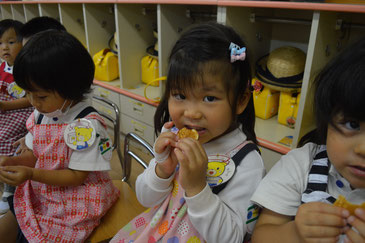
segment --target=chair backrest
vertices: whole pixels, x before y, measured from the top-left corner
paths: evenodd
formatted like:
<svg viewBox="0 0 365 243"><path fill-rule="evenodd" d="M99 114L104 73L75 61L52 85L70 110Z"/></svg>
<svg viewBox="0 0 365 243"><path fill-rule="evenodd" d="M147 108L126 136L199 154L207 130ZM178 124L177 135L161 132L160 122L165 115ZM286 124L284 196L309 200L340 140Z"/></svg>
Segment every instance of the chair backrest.
<svg viewBox="0 0 365 243"><path fill-rule="evenodd" d="M124 156L123 179L121 180L128 182L129 179L131 174L132 160L133 157L145 170L148 166L148 164L137 154L130 149L131 145L130 142L135 142L139 145L146 149L152 156L154 156L153 149L151 145L145 140L143 138L132 132L126 135L124 141Z"/></svg>
<svg viewBox="0 0 365 243"><path fill-rule="evenodd" d="M106 113L102 111L97 111L100 115L108 120L113 123L113 127L114 141L112 147L112 151L116 150L121 166L124 172L123 157L122 159L120 140L120 111L117 105L113 102L106 98L95 95L91 97L96 100L101 102L103 104L111 107L115 114L115 118Z"/></svg>

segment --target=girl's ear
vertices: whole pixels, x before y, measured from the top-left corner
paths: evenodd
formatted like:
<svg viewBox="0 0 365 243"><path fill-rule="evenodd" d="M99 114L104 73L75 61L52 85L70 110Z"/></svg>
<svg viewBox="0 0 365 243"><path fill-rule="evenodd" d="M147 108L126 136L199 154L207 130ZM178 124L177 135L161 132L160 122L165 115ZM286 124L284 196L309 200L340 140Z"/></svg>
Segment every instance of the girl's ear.
<svg viewBox="0 0 365 243"><path fill-rule="evenodd" d="M247 106L251 96L251 92L247 89L242 97L238 102L236 109L236 113L237 115L241 114L244 111Z"/></svg>

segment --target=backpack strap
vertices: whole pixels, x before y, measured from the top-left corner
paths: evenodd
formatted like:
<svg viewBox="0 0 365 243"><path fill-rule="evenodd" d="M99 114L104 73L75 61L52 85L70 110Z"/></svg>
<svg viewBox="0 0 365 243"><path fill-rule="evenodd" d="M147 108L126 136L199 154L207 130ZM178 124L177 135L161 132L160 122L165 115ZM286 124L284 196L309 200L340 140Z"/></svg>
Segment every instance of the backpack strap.
<svg viewBox="0 0 365 243"><path fill-rule="evenodd" d="M89 106L85 108L75 117L75 120L79 118L83 118L87 116L89 114L93 112L94 112L98 113L96 109L94 108L95 107Z"/></svg>
<svg viewBox="0 0 365 243"><path fill-rule="evenodd" d="M85 108L74 118L74 120L79 118L83 118L87 116L89 114L93 112L94 112L98 113L96 109L94 107L90 106L89 106ZM36 124L40 125L44 116L43 114L40 114L37 120Z"/></svg>
<svg viewBox="0 0 365 243"><path fill-rule="evenodd" d="M249 142L238 151L232 158L232 159L235 164L236 168L240 165L241 161L246 157L246 155L252 151L256 150L257 151L261 154L257 145L253 143ZM229 181L225 183L224 183L212 188L212 192L215 194L217 194L225 188Z"/></svg>
<svg viewBox="0 0 365 243"><path fill-rule="evenodd" d="M38 125L41 124L42 120L44 116L43 114L40 114L38 117L36 124Z"/></svg>

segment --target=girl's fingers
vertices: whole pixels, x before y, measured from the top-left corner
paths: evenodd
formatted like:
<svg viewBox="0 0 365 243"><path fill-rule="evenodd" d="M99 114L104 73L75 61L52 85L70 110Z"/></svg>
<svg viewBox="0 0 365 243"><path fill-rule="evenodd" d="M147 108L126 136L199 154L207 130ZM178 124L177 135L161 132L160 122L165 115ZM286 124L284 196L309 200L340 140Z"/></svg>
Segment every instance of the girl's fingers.
<svg viewBox="0 0 365 243"><path fill-rule="evenodd" d="M1 170L0 173L0 181L4 183L9 184L11 185L12 183L11 175L9 178L9 175L10 173L6 171Z"/></svg>
<svg viewBox="0 0 365 243"><path fill-rule="evenodd" d="M321 226L320 226L319 225L312 227L310 227L308 228L308 232L310 232L311 233L307 235L307 237L312 238L324 238L322 239L329 238L333 238L333 239L340 235L343 232L342 227Z"/></svg>
<svg viewBox="0 0 365 243"><path fill-rule="evenodd" d="M357 208L355 211L355 213L356 217L357 217L365 223L365 210L362 208Z"/></svg>
<svg viewBox="0 0 365 243"><path fill-rule="evenodd" d="M353 229L349 229L346 233L346 237L344 242L350 243L351 242L365 242L365 239L356 231L358 230L351 228Z"/></svg>
<svg viewBox="0 0 365 243"><path fill-rule="evenodd" d="M198 142L190 138L186 138L188 139L181 139L177 145L180 150L184 153L188 160L189 166L195 168L193 167L199 166L204 159L204 154L201 153L200 147L201 147L198 143Z"/></svg>
<svg viewBox="0 0 365 243"><path fill-rule="evenodd" d="M355 216L350 216L347 220L348 224L350 224L353 228L348 231L350 235L356 234L356 238L358 238L362 239L362 242L365 242L365 221L362 220L363 214L364 214L364 210L360 209L356 209L355 212ZM351 237L351 239L353 238L355 237ZM355 242L357 242L356 240ZM354 232L351 232L352 231Z"/></svg>

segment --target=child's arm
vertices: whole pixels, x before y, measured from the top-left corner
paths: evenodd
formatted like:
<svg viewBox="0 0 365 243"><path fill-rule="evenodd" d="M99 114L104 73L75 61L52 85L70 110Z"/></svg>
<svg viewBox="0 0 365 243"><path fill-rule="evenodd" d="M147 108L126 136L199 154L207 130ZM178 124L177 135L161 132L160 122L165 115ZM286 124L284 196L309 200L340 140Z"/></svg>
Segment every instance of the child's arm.
<svg viewBox="0 0 365 243"><path fill-rule="evenodd" d="M9 101L0 101L0 109L1 111L5 111L19 109L31 107L31 105L27 98L23 97L24 98L21 98Z"/></svg>
<svg viewBox="0 0 365 243"><path fill-rule="evenodd" d="M346 231L346 235L348 240L350 240L346 242L365 242L365 210L360 208L359 208L355 210L355 216L352 216L348 217L347 222L354 228L351 228Z"/></svg>
<svg viewBox="0 0 365 243"><path fill-rule="evenodd" d="M78 171L69 169L59 170L47 170L35 168L31 168L26 166L4 166L0 171L0 181L3 181L5 183L16 186L23 183L27 180L31 180L43 183L48 185L63 186L78 186L82 184L88 176L89 172L87 171Z"/></svg>
<svg viewBox="0 0 365 243"><path fill-rule="evenodd" d="M34 167L37 159L32 150L26 150L28 151L24 151L21 155L17 156L9 156L11 157L5 156L1 156L0 159L0 166L21 166Z"/></svg>
<svg viewBox="0 0 365 243"><path fill-rule="evenodd" d="M177 161L175 155L171 151L170 147L174 147L176 145L177 135L167 130L172 129L173 123L171 122L167 122L161 132L161 134L156 140L154 146L155 158L150 161L149 166L143 173L139 175L136 181L136 194L139 201L143 206L147 207L151 207L159 203L165 199L171 192L172 188L172 183L171 183L174 178L174 173L177 165Z"/></svg>
<svg viewBox="0 0 365 243"><path fill-rule="evenodd" d="M298 209L297 215L294 218L286 215L282 215L264 208L261 213L253 234L252 239L252 243L268 242L277 243L308 242L337 242L339 235L343 233L346 226L345 217L350 213L346 210L329 204L318 202L302 204Z"/></svg>

